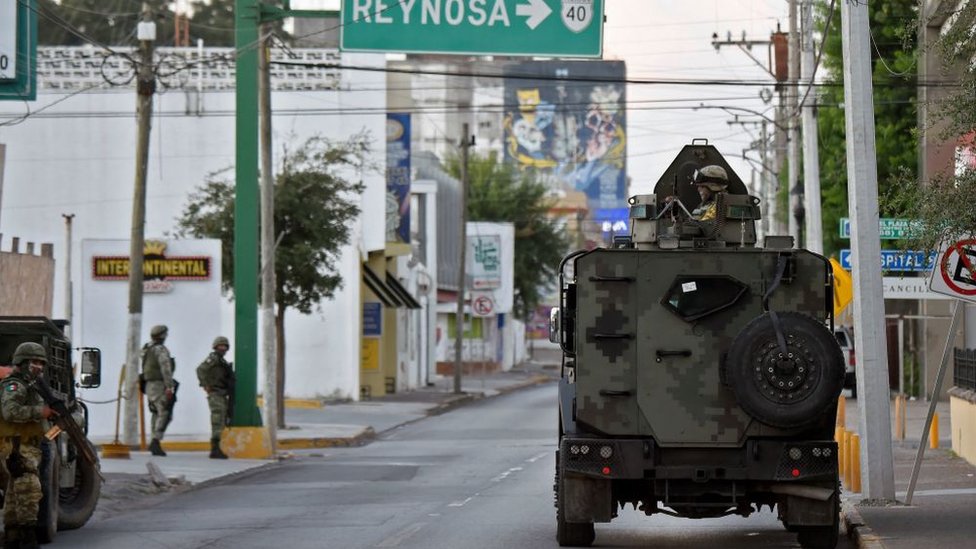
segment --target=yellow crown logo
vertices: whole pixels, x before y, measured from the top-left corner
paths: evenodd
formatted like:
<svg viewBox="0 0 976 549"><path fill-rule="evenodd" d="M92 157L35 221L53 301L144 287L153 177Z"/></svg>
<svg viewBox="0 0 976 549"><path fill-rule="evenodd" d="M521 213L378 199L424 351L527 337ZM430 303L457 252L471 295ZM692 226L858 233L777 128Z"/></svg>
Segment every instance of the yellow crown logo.
<svg viewBox="0 0 976 549"><path fill-rule="evenodd" d="M167 245L166 241L156 240L146 240L144 244L144 255L163 256L166 249Z"/></svg>

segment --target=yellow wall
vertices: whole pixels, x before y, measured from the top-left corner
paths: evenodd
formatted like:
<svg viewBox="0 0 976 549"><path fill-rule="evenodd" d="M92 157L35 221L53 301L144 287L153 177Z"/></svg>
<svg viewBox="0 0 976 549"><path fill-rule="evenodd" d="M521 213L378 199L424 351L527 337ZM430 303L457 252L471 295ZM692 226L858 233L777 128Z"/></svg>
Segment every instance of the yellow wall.
<svg viewBox="0 0 976 549"><path fill-rule="evenodd" d="M960 389L954 388L950 394L950 418L952 442L952 448L955 453L967 460L971 464L976 465L976 402L972 392L966 390L970 398L960 398L960 393L956 393Z"/></svg>

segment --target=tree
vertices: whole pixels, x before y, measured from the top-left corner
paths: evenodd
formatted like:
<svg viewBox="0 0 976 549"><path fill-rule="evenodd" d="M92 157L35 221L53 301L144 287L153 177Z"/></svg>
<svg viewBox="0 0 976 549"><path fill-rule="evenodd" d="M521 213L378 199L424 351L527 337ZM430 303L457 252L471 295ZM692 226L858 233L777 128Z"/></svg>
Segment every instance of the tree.
<svg viewBox="0 0 976 549"><path fill-rule="evenodd" d="M558 265L569 245L569 238L559 230L556 220L549 218L548 212L552 202L546 186L531 172L520 172L512 166L499 161L493 152L487 156L472 155L469 160L468 219L474 221L514 222L515 228L514 282L514 316L521 319L529 318L541 299L541 291L548 286L552 286L557 276ZM460 177L461 159L455 156L447 161L447 171L455 177Z"/></svg>
<svg viewBox="0 0 976 549"><path fill-rule="evenodd" d="M915 47L913 41L916 0L891 0L871 3L869 13L873 47L872 51L874 90L877 159L879 191L882 195L895 184L896 175L905 170L915 171L917 165L916 124L916 95ZM821 63L827 73L827 85L821 88L817 96L824 240L824 248L827 255L838 254L840 248L849 247L849 242L841 239L838 230L840 218L848 215L848 203L844 100L841 27L839 2L845 0L835 0L829 28L823 32L825 41ZM828 17L830 2L820 2L819 27L823 29Z"/></svg>
<svg viewBox="0 0 976 549"><path fill-rule="evenodd" d="M136 41L135 29L141 18L141 2L128 0L39 0L38 32L40 45L58 45L77 46L91 43L112 47L134 45ZM203 39L206 46L235 47L235 20L234 16L235 0L195 0L190 4L189 33L191 44L195 45L197 39ZM156 13L157 34L156 46L173 46L175 41L175 15L172 2L165 0L150 0L149 3ZM281 37L289 36L283 29L283 20L274 21L275 34Z"/></svg>
<svg viewBox="0 0 976 549"><path fill-rule="evenodd" d="M38 21L38 45L57 45L78 46L92 43L96 45L113 46L134 45L136 41L136 27L141 18L141 3L127 0L39 0ZM172 45L174 33L173 15L168 6L169 2L157 0L148 2L157 14L157 46Z"/></svg>
<svg viewBox="0 0 976 549"><path fill-rule="evenodd" d="M976 43L973 39L973 30L976 23L976 6L972 3L950 3L942 9L952 9L952 13L939 13L932 16L949 16L938 39L930 45L942 60L943 74L930 74L925 85L938 88L945 95L929 108L930 118L922 130L947 143L957 145L967 153L958 159L963 161L956 171L953 166L924 182L912 171L903 171L896 187L890 190L885 198L888 206L903 215L921 221L915 227L912 241L906 247L925 250L935 249L946 241L976 234L976 210L973 206L973 193L976 189L976 172L971 156L976 147L973 138L976 127L976 69L972 62L976 53Z"/></svg>
<svg viewBox="0 0 976 549"><path fill-rule="evenodd" d="M277 342L278 402L283 403L285 360L285 313L290 308L307 315L319 308L321 302L332 298L343 282L335 266L342 248L350 241L350 225L360 213L354 197L365 188L347 179L350 168L363 169L363 153L369 146L369 135L362 133L343 141L335 142L319 137L310 138L296 150L284 152L281 172L275 176L274 218L277 241L275 256L276 289L275 294L275 311ZM194 191L177 222L176 235L180 237L215 238L222 242L222 284L225 290L233 292L234 268L233 250L235 188L229 168L208 176L206 182Z"/></svg>

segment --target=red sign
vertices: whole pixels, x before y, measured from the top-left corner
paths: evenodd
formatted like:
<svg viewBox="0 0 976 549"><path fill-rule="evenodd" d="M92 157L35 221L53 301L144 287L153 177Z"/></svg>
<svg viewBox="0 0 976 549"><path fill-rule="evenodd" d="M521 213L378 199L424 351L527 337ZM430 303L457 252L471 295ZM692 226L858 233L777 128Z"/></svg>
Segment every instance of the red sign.
<svg viewBox="0 0 976 549"><path fill-rule="evenodd" d="M483 317L492 315L494 311L494 301L490 295L483 294L481 295L472 296L471 308L472 306L472 314L475 316Z"/></svg>
<svg viewBox="0 0 976 549"><path fill-rule="evenodd" d="M970 238L955 242L940 254L937 263L938 268L933 271L933 275L930 281L930 287L932 291L968 301L976 301L976 239Z"/></svg>

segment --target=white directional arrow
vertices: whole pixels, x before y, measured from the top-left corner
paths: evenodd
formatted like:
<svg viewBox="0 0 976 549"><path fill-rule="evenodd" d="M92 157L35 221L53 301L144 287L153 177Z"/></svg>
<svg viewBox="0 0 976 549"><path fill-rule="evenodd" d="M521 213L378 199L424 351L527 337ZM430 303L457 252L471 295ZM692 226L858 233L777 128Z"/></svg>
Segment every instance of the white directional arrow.
<svg viewBox="0 0 976 549"><path fill-rule="evenodd" d="M521 4L516 6L516 14L519 16L527 16L526 24L532 31L547 18L551 14L552 10L544 0L528 0L528 4Z"/></svg>

